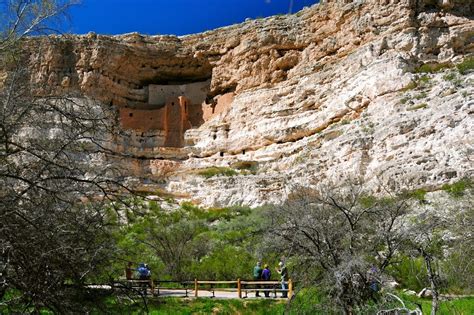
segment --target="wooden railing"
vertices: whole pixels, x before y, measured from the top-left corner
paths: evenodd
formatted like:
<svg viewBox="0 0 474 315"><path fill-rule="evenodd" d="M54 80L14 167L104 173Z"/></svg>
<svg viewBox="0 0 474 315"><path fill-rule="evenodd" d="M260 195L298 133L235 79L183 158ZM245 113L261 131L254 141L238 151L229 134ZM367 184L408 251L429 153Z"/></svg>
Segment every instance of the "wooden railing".
<svg viewBox="0 0 474 315"><path fill-rule="evenodd" d="M281 289L282 281L265 281L261 280L257 281L251 280L240 280L242 279L222 281L202 280L196 279L192 281L162 280L132 280L127 280L124 282L120 282L122 286L129 287L141 290L150 288L152 294L156 296L160 296L160 290L183 290L186 297L194 290L194 297L199 297L199 291L203 291L212 292L212 297L215 297L215 292L235 292L238 298L243 298L243 293L245 293L245 297L247 297L248 292L269 292L274 294L274 298L279 293L286 293L288 299L291 299L294 291L293 285L294 285L291 279L285 282L287 289ZM207 288L203 288L203 286L208 286Z"/></svg>
<svg viewBox="0 0 474 315"><path fill-rule="evenodd" d="M195 297L199 297L199 289L200 285L205 284L210 284L212 289L212 285L232 284L236 284L236 288L228 288L224 287L214 288L214 291L220 291L236 292L239 298L242 298L242 293L245 292L247 297L247 292L273 292L276 298L276 292L286 292L289 299L291 299L293 292L293 283L291 279L285 282L287 289L276 288L281 287L282 281L250 281L238 279L235 281L204 281L195 279L194 283L194 287ZM268 286L272 286L272 288L268 288Z"/></svg>

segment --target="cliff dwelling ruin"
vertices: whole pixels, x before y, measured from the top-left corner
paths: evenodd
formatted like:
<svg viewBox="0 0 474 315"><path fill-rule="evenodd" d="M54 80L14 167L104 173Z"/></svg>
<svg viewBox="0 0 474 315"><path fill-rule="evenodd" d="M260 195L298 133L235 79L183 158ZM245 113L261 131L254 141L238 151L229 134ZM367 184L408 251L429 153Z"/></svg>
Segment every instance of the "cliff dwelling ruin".
<svg viewBox="0 0 474 315"><path fill-rule="evenodd" d="M119 117L121 128L131 133L131 146L138 147L144 150L155 147L172 147L179 148L184 146L184 134L187 129L197 128L214 115L222 112L231 106L233 98L233 93L228 93L216 98L211 104L207 104L211 80L180 84L151 84L145 87L148 97L148 103L131 104L119 108Z"/></svg>

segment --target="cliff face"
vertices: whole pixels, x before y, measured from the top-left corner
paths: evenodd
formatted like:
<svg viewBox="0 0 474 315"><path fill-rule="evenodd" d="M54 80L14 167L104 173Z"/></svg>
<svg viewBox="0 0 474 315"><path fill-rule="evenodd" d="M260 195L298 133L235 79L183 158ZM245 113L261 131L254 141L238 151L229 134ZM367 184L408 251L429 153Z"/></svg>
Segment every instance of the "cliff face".
<svg viewBox="0 0 474 315"><path fill-rule="evenodd" d="M83 36L38 38L29 39L31 80L40 87L37 93L66 93L99 100L116 112L117 132L111 136L110 146L118 153L107 158L122 166L130 183L153 192L165 193L206 205L225 205L241 203L252 205L282 201L295 185L315 185L320 182L337 182L347 177L360 176L370 183L382 183L397 187L423 187L435 189L444 183L473 175L473 72L458 73L453 65L461 62L474 53L474 3L469 0L388 0L328 1L292 15L249 21L242 24L184 37L139 35L105 36L90 34ZM216 166L236 168L237 175L204 178L198 170ZM416 71L424 63L429 70L443 64L445 69L434 73L421 74Z"/></svg>

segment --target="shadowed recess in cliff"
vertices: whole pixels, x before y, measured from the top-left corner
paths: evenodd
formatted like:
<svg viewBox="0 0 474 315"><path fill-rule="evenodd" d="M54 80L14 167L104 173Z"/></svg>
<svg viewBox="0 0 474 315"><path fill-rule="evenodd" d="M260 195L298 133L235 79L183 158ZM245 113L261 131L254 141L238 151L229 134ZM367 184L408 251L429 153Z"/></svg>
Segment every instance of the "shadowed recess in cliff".
<svg viewBox="0 0 474 315"><path fill-rule="evenodd" d="M158 143L154 145L169 147L182 147L184 139L184 132L189 129L198 127L204 122L203 117L203 107L206 106L206 101L210 85L210 80L205 81L180 84L153 84L143 87L148 91L147 104L136 104L119 108L121 128L130 130L141 133L158 132L162 131L163 135Z"/></svg>

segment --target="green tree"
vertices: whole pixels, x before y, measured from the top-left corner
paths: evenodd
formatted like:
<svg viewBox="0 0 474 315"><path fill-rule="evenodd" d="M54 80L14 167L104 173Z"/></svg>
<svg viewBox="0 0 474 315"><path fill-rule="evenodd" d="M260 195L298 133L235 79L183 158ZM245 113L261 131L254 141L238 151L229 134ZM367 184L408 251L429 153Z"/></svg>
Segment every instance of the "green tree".
<svg viewBox="0 0 474 315"><path fill-rule="evenodd" d="M126 245L122 247L122 252L129 257L137 253L137 249L142 248L160 259L163 268L160 277L162 279L166 276L170 277L174 280L189 280L189 275L187 275L187 267L191 265L193 261L200 258L206 251L206 242L202 241L203 233L209 229L203 219L199 219L192 213L180 208L169 211L156 206L150 207L144 206L145 212L143 215L137 215L130 223L127 227L122 227L120 234L124 235L119 237L119 244ZM125 239L130 240L129 244Z"/></svg>
<svg viewBox="0 0 474 315"><path fill-rule="evenodd" d="M333 300L348 314L353 313L355 308L364 304L371 299L376 299L376 288L379 284L380 277L391 263L394 254L400 249L403 239L399 231L405 220L405 215L409 211L410 199L405 196L396 196L385 198L378 198L367 195L362 182L354 181L338 187L321 187L318 191L298 187L284 204L272 208L267 215L274 221L274 226L270 231L269 238L276 251L281 251L291 258L293 265L293 277L305 286L317 286L325 290L328 296Z"/></svg>

